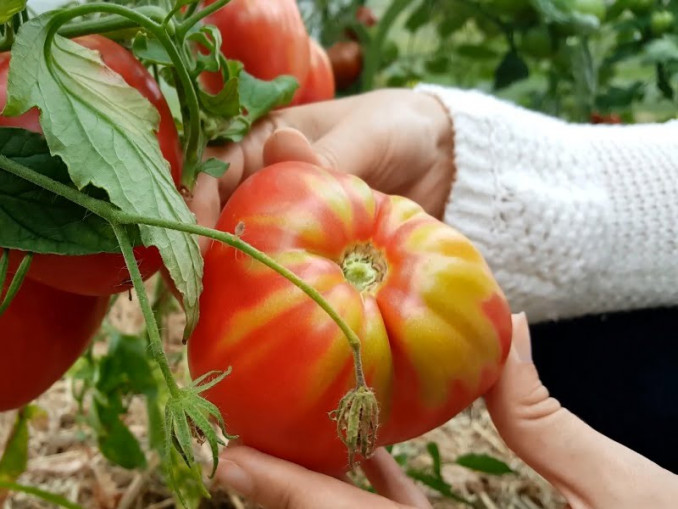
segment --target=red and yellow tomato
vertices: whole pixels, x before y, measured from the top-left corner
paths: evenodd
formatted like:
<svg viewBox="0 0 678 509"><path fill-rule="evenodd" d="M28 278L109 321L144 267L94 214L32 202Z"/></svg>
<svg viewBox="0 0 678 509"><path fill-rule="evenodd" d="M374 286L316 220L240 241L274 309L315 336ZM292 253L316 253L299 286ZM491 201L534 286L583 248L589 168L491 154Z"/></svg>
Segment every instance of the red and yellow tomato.
<svg viewBox="0 0 678 509"><path fill-rule="evenodd" d="M446 422L492 386L508 354L511 334L510 310L505 299L480 253L462 234L425 213L422 208L410 200L373 191L361 179L302 163L290 162L273 165L251 176L236 190L222 212L217 228L240 236L312 285L340 314L361 339L363 363L368 384L375 392L382 412L377 445L391 444L415 437ZM328 415L355 383L351 351L341 330L313 300L282 276L234 248L215 242L206 253L200 321L188 344L188 358L192 377L232 367L232 374L203 394L220 408L230 433L238 434L245 444L319 471L335 474L348 469L348 455Z"/></svg>
<svg viewBox="0 0 678 509"><path fill-rule="evenodd" d="M261 80L271 80L282 75L290 75L296 78L300 85L304 83L309 70L310 52L307 33L296 0L233 0L206 18L204 23L214 25L219 29L222 39L221 51L228 58L241 61L246 71ZM223 86L222 74L215 72L204 72L201 78L206 89L212 93L217 93ZM299 89L293 100L293 104L298 103ZM206 5L214 2L209 0Z"/></svg>
<svg viewBox="0 0 678 509"><path fill-rule="evenodd" d="M311 46L311 55L309 71L299 93L298 104L305 104L333 99L335 95L335 82L332 67L328 56L324 49L318 42L313 39L308 39Z"/></svg>

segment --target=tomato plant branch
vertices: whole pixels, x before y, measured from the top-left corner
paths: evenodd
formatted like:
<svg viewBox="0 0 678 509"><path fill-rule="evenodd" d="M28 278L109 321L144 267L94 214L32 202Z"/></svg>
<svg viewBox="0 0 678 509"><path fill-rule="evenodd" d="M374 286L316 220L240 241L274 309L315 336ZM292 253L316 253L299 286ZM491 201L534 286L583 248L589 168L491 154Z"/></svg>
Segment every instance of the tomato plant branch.
<svg viewBox="0 0 678 509"><path fill-rule="evenodd" d="M66 24L60 27L58 31L59 35L70 38L97 33L105 33L132 28L139 27L138 22L126 17L118 15L110 15L99 19L91 20L87 20L79 22ZM134 10L146 16L150 19L156 22L160 22L164 19L164 14L162 10L155 6L140 6Z"/></svg>
<svg viewBox="0 0 678 509"><path fill-rule="evenodd" d="M139 304L147 326L147 333L152 354L159 366L166 382L171 395L176 398L179 394L179 388L173 376L162 346L162 342L157 324L154 315L133 250L129 234L124 225L110 223L118 241L139 301Z"/></svg>
<svg viewBox="0 0 678 509"><path fill-rule="evenodd" d="M229 0L217 0L217 1L193 13L183 20L178 26L176 32L180 39L183 40L189 31L197 22L215 12L231 1Z"/></svg>

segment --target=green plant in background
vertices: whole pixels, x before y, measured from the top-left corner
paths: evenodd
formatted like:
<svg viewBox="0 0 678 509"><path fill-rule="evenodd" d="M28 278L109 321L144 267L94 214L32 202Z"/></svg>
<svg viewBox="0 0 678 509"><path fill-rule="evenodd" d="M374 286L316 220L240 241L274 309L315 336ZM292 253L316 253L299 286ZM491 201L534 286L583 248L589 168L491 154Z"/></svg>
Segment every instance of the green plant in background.
<svg viewBox="0 0 678 509"><path fill-rule="evenodd" d="M300 0L309 25L327 46L352 38L357 39L362 49L362 72L358 82L340 93L348 94L385 86L410 86L421 81L485 90L533 109L574 121L630 122L673 118L678 110L675 93L678 67L678 2L667 0L457 0ZM366 7L372 9L378 21L372 26L364 26L356 15Z"/></svg>

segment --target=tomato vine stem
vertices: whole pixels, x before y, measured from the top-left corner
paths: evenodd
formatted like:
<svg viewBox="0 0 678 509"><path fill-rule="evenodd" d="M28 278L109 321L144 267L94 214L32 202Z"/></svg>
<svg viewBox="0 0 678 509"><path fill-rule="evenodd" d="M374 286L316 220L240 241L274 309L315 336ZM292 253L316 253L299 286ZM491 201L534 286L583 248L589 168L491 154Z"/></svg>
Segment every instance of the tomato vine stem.
<svg viewBox="0 0 678 509"><path fill-rule="evenodd" d="M19 290L31 264L33 255L32 253L27 253L23 258L5 294L4 299L0 300L0 316L4 313L9 306ZM2 268L4 273L1 283L4 284L4 280L6 276L6 268L3 261L3 266ZM0 297L2 297L2 286L0 286Z"/></svg>

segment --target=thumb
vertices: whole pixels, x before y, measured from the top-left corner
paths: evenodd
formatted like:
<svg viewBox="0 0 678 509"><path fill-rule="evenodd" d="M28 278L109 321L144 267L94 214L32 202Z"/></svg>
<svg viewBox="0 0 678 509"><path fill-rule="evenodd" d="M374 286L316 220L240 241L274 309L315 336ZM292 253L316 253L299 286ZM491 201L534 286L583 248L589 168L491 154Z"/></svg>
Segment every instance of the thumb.
<svg viewBox="0 0 678 509"><path fill-rule="evenodd" d="M549 393L540 380L536 368L531 359L530 334L525 314L513 316L513 345L500 380L485 396L488 410L499 433L509 447L523 460L558 489L568 500L572 506L605 507L633 507L628 493L622 494L619 488L666 476L668 472L649 460L599 433L563 407Z"/></svg>

